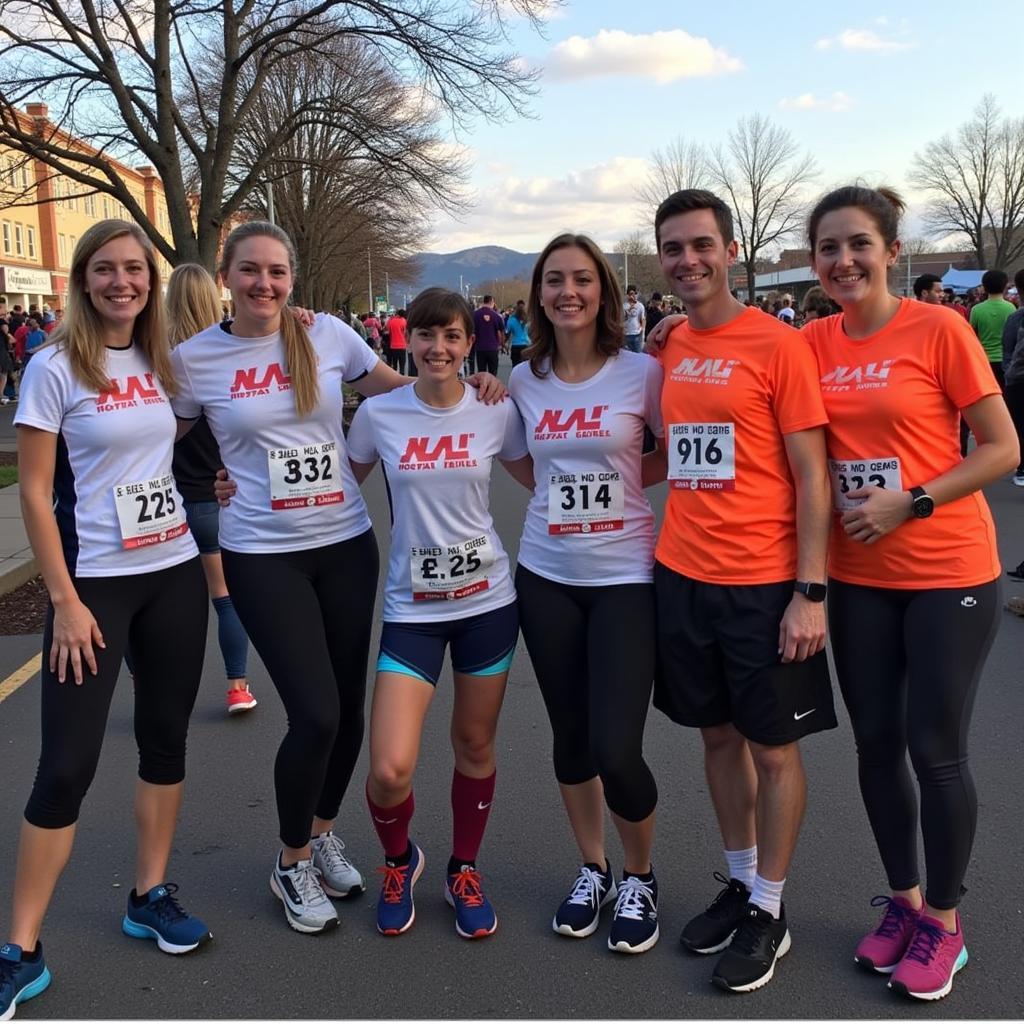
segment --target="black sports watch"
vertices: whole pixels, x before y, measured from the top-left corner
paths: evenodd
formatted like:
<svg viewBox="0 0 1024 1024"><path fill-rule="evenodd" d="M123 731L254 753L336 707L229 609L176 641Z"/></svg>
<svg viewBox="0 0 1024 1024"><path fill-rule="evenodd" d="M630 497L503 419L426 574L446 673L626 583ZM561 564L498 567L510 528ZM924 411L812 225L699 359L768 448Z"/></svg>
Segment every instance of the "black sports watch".
<svg viewBox="0 0 1024 1024"><path fill-rule="evenodd" d="M804 596L809 600L816 603L821 603L826 599L827 593L827 584L799 581L799 580L794 583L794 590Z"/></svg>
<svg viewBox="0 0 1024 1024"><path fill-rule="evenodd" d="M934 501L921 486L917 486L910 489L910 493L912 497L912 508L913 516L919 519L924 519L929 517L933 514L934 508Z"/></svg>

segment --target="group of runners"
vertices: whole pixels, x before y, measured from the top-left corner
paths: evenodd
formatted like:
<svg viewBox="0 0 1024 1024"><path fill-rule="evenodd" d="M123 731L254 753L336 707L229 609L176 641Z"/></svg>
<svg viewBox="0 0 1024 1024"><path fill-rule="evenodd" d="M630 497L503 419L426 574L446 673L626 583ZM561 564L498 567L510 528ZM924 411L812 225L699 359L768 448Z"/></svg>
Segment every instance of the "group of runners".
<svg viewBox="0 0 1024 1024"><path fill-rule="evenodd" d="M175 439L204 417L225 468L218 539L227 591L283 702L289 723L274 765L280 845L269 880L293 929L318 934L338 925L333 901L365 888L334 826L362 745L364 691L378 569L376 541L358 485L380 461L392 500L392 535L370 725L366 801L386 862L376 919L383 936L401 935L415 923L414 889L427 860L413 836L414 774L423 724L449 647L454 677L452 843L443 886L460 936L475 940L498 927L477 861L496 790L495 729L520 628L543 696L553 734L553 766L581 864L551 922L561 936L590 937L610 906L609 948L639 954L658 942L658 890L651 862L658 791L642 750L648 703L703 735L707 779L725 850L720 892L685 926L680 941L694 953L720 953L711 980L736 993L764 986L791 945L782 893L802 820L806 788L798 741L836 725L826 654L826 593L837 678L855 730L861 789L890 890L880 921L855 950L858 963L889 976L893 990L929 1000L947 994L967 955L957 911L977 816L965 745L974 694L999 616L995 530L980 487L1017 466L1017 438L984 353L960 316L890 295L886 275L898 256L899 197L855 186L825 195L808 222L814 268L843 313L796 331L733 298L727 277L737 252L728 205L707 191L679 191L660 205L655 224L661 268L688 317L666 319L652 332L651 356L624 349L622 291L598 246L584 235L558 235L537 258L527 306L530 344L505 389L491 375L459 378L472 341L473 312L458 293L429 288L410 303L406 336L417 379L388 368L346 324L322 314L308 327L286 310L296 267L288 236L262 221L236 227L225 243L220 269L236 313L170 350L152 246L134 224L105 220L82 236L74 256L66 321L29 367L17 418L26 526L52 600L44 638L41 763L22 823L9 943L0 948L0 1019L50 984L39 936L96 765L120 660L130 647L136 700L138 866L122 929L179 954L210 939L208 926L181 906L166 873L182 791L187 722L198 687L207 625L207 588L172 469ZM488 507L493 459L531 492L514 576ZM660 536L644 489L667 478L670 488ZM605 806L622 843L623 871L615 872L604 843ZM368 397L343 436L342 382ZM959 415L969 422L978 446L960 458ZM917 866L917 835L924 837L926 885ZM645 428L659 443L644 454Z"/></svg>

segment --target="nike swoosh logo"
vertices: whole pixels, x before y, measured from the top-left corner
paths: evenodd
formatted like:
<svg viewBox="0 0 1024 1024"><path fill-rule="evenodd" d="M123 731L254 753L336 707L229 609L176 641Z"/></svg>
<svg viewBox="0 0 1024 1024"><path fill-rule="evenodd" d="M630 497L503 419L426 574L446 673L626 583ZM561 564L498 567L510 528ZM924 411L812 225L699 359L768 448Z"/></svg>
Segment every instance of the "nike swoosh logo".
<svg viewBox="0 0 1024 1024"><path fill-rule="evenodd" d="M389 824L397 822L397 817L390 819L381 819L375 816L374 815L374 820L380 823L385 824Z"/></svg>
<svg viewBox="0 0 1024 1024"><path fill-rule="evenodd" d="M483 803L485 802L478 802L478 810L482 811L488 808L491 804L491 802Z"/></svg>
<svg viewBox="0 0 1024 1024"><path fill-rule="evenodd" d="M795 721L798 721L814 712L817 709L812 709L803 713L794 713L793 717Z"/></svg>

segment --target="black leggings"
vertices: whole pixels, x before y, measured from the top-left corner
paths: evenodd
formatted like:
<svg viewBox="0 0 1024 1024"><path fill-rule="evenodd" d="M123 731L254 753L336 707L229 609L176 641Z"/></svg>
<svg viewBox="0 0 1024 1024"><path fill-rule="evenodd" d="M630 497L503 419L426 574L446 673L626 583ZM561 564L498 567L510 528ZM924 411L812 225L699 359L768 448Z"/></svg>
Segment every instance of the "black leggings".
<svg viewBox="0 0 1024 1024"><path fill-rule="evenodd" d="M139 754L138 778L154 785L175 785L184 779L188 722L200 684L206 641L208 597L199 557L172 567L139 575L75 579L77 595L96 619L106 646L94 648L98 671L95 677L83 665L83 684L76 686L69 664L66 682L60 683L48 667L53 634L53 607L48 609L43 638L41 693L42 746L35 783L25 811L26 821L40 828L63 828L75 823L99 762L110 705L124 655L129 642L135 654L134 728Z"/></svg>
<svg viewBox="0 0 1024 1024"><path fill-rule="evenodd" d="M487 372L496 376L498 372L499 358L499 351L477 351L476 355L478 372Z"/></svg>
<svg viewBox="0 0 1024 1024"><path fill-rule="evenodd" d="M388 349L385 356L387 364L401 374L405 374L406 360L406 349Z"/></svg>
<svg viewBox="0 0 1024 1024"><path fill-rule="evenodd" d="M1006 384L1004 395L1006 403L1015 427L1022 452L1020 464L1017 469L1017 475L1024 473L1024 380L1017 380Z"/></svg>
<svg viewBox="0 0 1024 1024"><path fill-rule="evenodd" d="M657 803L657 785L643 757L643 734L652 690L655 664L655 609L653 584L627 584L600 586L573 586L552 581L520 566L515 575L521 626L553 730L553 758L556 777L562 785L579 785L600 775L609 809L631 823L642 821L654 811Z"/></svg>
<svg viewBox="0 0 1024 1024"><path fill-rule="evenodd" d="M978 680L999 625L1000 581L973 587L923 590L902 590L854 585L832 580L829 586L829 623L838 680L851 719L857 746L860 789L891 889L906 890L920 884L917 856L917 797L905 758L908 750L920 790L920 817L927 875L926 902L939 910L957 907L976 829L977 799L967 760L967 739Z"/></svg>
<svg viewBox="0 0 1024 1024"><path fill-rule="evenodd" d="M367 663L378 575L378 550L371 529L358 537L325 547L278 554L244 554L221 549L226 582L240 618L269 673L287 712L288 728L275 761L275 784L281 841L288 847L301 848L309 842L313 816L332 821L337 815L362 745Z"/></svg>

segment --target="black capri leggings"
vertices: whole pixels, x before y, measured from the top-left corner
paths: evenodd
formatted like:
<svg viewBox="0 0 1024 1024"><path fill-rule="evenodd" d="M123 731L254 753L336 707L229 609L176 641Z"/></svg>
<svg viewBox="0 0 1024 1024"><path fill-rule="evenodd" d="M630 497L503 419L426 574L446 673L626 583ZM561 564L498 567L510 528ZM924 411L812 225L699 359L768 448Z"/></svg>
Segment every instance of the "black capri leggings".
<svg viewBox="0 0 1024 1024"><path fill-rule="evenodd" d="M967 760L967 740L975 695L983 666L999 625L1000 581L967 588L912 590L867 587L831 580L829 586L829 623L838 679L856 739L861 793L891 889L907 890L920 883L917 856L917 797L905 758L908 750L920 790L920 816L927 876L926 900L934 908L948 910L957 906L970 857L977 820L977 799Z"/></svg>
<svg viewBox="0 0 1024 1024"><path fill-rule="evenodd" d="M97 621L106 646L94 648L98 671L95 677L83 665L83 684L76 685L69 665L66 682L60 683L48 667L54 615L52 606L48 609L43 639L41 691L42 748L35 782L25 812L27 822L41 828L62 828L75 823L99 762L111 700L127 646L130 642L135 658L134 730L139 753L139 779L155 785L175 785L184 779L188 722L200 684L206 641L208 597L199 557L172 567L139 575L75 579L74 584L79 597Z"/></svg>
<svg viewBox="0 0 1024 1024"><path fill-rule="evenodd" d="M658 787L643 757L643 737L655 670L655 609L653 584L627 584L600 586L575 586L554 582L519 565L515 576L521 627L553 730L553 758L556 777L562 785L577 785L600 775L609 809L626 821L641 822L655 810Z"/></svg>
<svg viewBox="0 0 1024 1024"><path fill-rule="evenodd" d="M221 549L226 581L241 621L264 663L287 711L288 727L275 761L275 785L281 841L288 847L301 848L309 842L313 815L330 821L336 817L361 748L364 729L364 704L368 655L378 575L378 550L372 529L357 537L322 548L276 554L244 554Z"/></svg>

